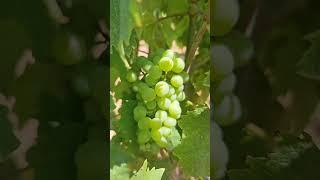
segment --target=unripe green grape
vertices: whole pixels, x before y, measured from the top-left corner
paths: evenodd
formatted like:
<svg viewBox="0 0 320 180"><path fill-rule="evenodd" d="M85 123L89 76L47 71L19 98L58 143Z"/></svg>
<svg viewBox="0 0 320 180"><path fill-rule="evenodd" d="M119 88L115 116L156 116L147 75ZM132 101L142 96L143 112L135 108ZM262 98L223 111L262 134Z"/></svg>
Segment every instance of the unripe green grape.
<svg viewBox="0 0 320 180"><path fill-rule="evenodd" d="M171 59L174 59L175 58L175 54L174 51L173 51L169 49L165 51L164 51L162 55L163 57L167 57Z"/></svg>
<svg viewBox="0 0 320 180"><path fill-rule="evenodd" d="M152 75L151 77L149 73L145 78L145 81L149 87L150 87L154 86L157 82L158 80L153 78Z"/></svg>
<svg viewBox="0 0 320 180"><path fill-rule="evenodd" d="M169 107L171 103L170 99L166 98L159 98L158 100L157 98L157 103L160 109L165 110L167 110Z"/></svg>
<svg viewBox="0 0 320 180"><path fill-rule="evenodd" d="M233 91L236 83L236 76L232 73L231 73L222 80L217 89L217 91L223 94L229 93Z"/></svg>
<svg viewBox="0 0 320 180"><path fill-rule="evenodd" d="M160 110L159 110L155 113L155 117L160 119L162 122L166 119L167 119L168 115L166 111Z"/></svg>
<svg viewBox="0 0 320 180"><path fill-rule="evenodd" d="M135 92L138 92L139 90L138 86L135 84L132 86L132 90Z"/></svg>
<svg viewBox="0 0 320 180"><path fill-rule="evenodd" d="M182 86L175 88L176 93L182 92L184 89L184 85L180 85Z"/></svg>
<svg viewBox="0 0 320 180"><path fill-rule="evenodd" d="M232 124L236 122L240 118L241 114L241 105L239 100L237 96L233 95L228 95L226 96L225 96L221 103L217 106L214 115L215 120L219 125L223 126L227 126Z"/></svg>
<svg viewBox="0 0 320 180"><path fill-rule="evenodd" d="M149 124L150 128L155 129L159 129L162 125L162 121L158 118L154 118L150 120Z"/></svg>
<svg viewBox="0 0 320 180"><path fill-rule="evenodd" d="M190 78L188 73L184 71L183 71L179 74L183 79L184 83L188 82Z"/></svg>
<svg viewBox="0 0 320 180"><path fill-rule="evenodd" d="M171 127L175 127L177 123L176 119L172 118L173 117L169 117L163 122L164 126L171 128Z"/></svg>
<svg viewBox="0 0 320 180"><path fill-rule="evenodd" d="M185 100L185 93L184 92L180 92L177 94L177 98L175 98L179 101L181 101Z"/></svg>
<svg viewBox="0 0 320 180"><path fill-rule="evenodd" d="M151 131L151 135L152 139L156 142L160 140L162 136L159 130L160 129L152 129Z"/></svg>
<svg viewBox="0 0 320 180"><path fill-rule="evenodd" d="M169 92L167 96L168 97L169 97L174 94L175 94L175 88L171 85L169 85Z"/></svg>
<svg viewBox="0 0 320 180"><path fill-rule="evenodd" d="M173 62L171 58L167 57L162 57L159 62L159 68L164 71L166 72L171 71L171 70L173 67Z"/></svg>
<svg viewBox="0 0 320 180"><path fill-rule="evenodd" d="M170 98L171 102L175 101L176 99L177 101L177 95L175 94L171 95Z"/></svg>
<svg viewBox="0 0 320 180"><path fill-rule="evenodd" d="M162 71L159 66L155 65L157 66L154 66L150 69L149 74L149 76L153 77L152 78L157 80L161 78L162 74Z"/></svg>
<svg viewBox="0 0 320 180"><path fill-rule="evenodd" d="M140 144L144 144L148 142L151 138L151 132L150 134L149 130L141 130L139 131L138 132L138 136L137 134L138 138L138 143Z"/></svg>
<svg viewBox="0 0 320 180"><path fill-rule="evenodd" d="M222 36L226 34L231 31L231 30L237 22L239 18L239 10L240 12L239 4L237 0L214 0L212 3L213 8L212 9L211 23L212 27L211 32L212 32L214 36Z"/></svg>
<svg viewBox="0 0 320 180"><path fill-rule="evenodd" d="M131 82L135 82L137 80L137 76L134 72L130 70L130 72L129 70L126 76L127 81L133 83Z"/></svg>
<svg viewBox="0 0 320 180"><path fill-rule="evenodd" d="M169 108L169 113L171 117L172 115L172 117L177 119L180 118L181 114L182 111L180 106L179 103L175 103L179 101L175 101L173 102L172 102Z"/></svg>
<svg viewBox="0 0 320 180"><path fill-rule="evenodd" d="M168 142L166 138L162 136L163 137L159 138L161 139L155 142L161 147L166 147L168 144Z"/></svg>
<svg viewBox="0 0 320 180"><path fill-rule="evenodd" d="M138 87L138 91L141 92L145 91L144 90L149 88L149 86L145 83L140 81L135 85Z"/></svg>
<svg viewBox="0 0 320 180"><path fill-rule="evenodd" d="M148 101L150 102L146 102L146 106L148 110L152 110L156 108L157 104L156 101Z"/></svg>
<svg viewBox="0 0 320 180"><path fill-rule="evenodd" d="M138 121L138 125L139 129L143 129L141 130L145 129L148 129L149 128L149 124L151 119L149 117L145 117L143 118Z"/></svg>
<svg viewBox="0 0 320 180"><path fill-rule="evenodd" d="M234 68L234 58L231 52L226 46L222 45L213 45L212 48L211 53L213 65L215 70L217 74L222 75L231 74Z"/></svg>
<svg viewBox="0 0 320 180"><path fill-rule="evenodd" d="M133 113L134 111L134 118L135 120L139 120L145 117L147 112L146 108L143 106L139 105L135 107Z"/></svg>
<svg viewBox="0 0 320 180"><path fill-rule="evenodd" d="M178 73L182 72L183 71L185 67L185 63L183 59L178 57L179 58L174 58L173 60L174 64L172 70L173 72Z"/></svg>
<svg viewBox="0 0 320 180"><path fill-rule="evenodd" d="M151 117L152 115L153 117L156 111L156 109L152 109L147 111L147 116L150 116Z"/></svg>
<svg viewBox="0 0 320 180"><path fill-rule="evenodd" d="M153 63L146 58L141 56L137 58L136 62L138 67L142 69L143 69L144 72L149 72L149 71L154 65Z"/></svg>
<svg viewBox="0 0 320 180"><path fill-rule="evenodd" d="M157 95L157 96L161 97L165 97L169 92L170 88L169 90L169 85L165 82L163 81L158 82L155 86L155 91Z"/></svg>
<svg viewBox="0 0 320 180"><path fill-rule="evenodd" d="M183 85L183 78L179 75L175 75L171 78L170 83L175 87L179 87Z"/></svg>
<svg viewBox="0 0 320 180"><path fill-rule="evenodd" d="M167 137L171 134L171 129L167 127L163 126L164 127L159 128L159 130L158 130L162 136Z"/></svg>
<svg viewBox="0 0 320 180"><path fill-rule="evenodd" d="M148 101L146 102L152 101L156 98L156 94L154 90L152 88L148 88L143 91L140 91L141 96L143 100Z"/></svg>

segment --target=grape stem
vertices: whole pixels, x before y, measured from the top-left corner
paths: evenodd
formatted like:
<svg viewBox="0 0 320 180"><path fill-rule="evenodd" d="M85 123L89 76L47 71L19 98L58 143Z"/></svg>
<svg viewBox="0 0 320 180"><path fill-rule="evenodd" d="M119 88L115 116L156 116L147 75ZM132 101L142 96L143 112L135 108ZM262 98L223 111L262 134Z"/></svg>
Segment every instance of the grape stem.
<svg viewBox="0 0 320 180"><path fill-rule="evenodd" d="M165 17L158 18L157 20L151 23L146 25L147 26L153 25L167 19L177 17L185 16L189 14L189 12L184 12L182 13L177 13L165 16Z"/></svg>

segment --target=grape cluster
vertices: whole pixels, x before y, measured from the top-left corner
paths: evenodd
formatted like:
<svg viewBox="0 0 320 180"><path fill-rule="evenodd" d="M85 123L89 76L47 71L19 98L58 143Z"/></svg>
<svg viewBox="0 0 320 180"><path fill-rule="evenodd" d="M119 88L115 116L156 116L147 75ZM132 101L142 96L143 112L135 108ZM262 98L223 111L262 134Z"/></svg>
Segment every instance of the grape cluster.
<svg viewBox="0 0 320 180"><path fill-rule="evenodd" d="M213 75L212 79L214 82L214 88L213 97L215 108L214 119L219 125L224 126L230 125L236 122L240 118L241 114L241 106L238 97L233 94L236 82L236 77L233 71L235 67L241 64L239 58L243 63L244 59L248 59L251 53L251 48L243 49L245 48L240 48L236 45L231 45L235 42L229 39L236 37L241 40L240 44L247 44L246 40L234 32L230 32L236 23L239 17L239 6L237 1L233 0L214 0L213 3L214 24L213 31L213 35L219 39L219 40L214 41L211 47L211 55L213 63ZM238 51L247 50L244 54ZM230 3L230 7L226 5ZM228 11L224 10L228 9Z"/></svg>
<svg viewBox="0 0 320 180"><path fill-rule="evenodd" d="M138 57L131 71L127 72L127 81L133 83L132 87L134 92L136 92L136 98L138 102L137 106L133 109L134 118L137 122L138 126L137 136L137 140L142 150L156 148L155 144L159 147L166 148L171 145L170 142L174 141L177 137L173 135L176 130L177 121L181 116L182 110L180 106L180 102L185 100L184 84L188 79L187 73L183 72L185 65L184 60L176 55L172 50L167 50L163 52L158 52L148 59L143 57Z"/></svg>

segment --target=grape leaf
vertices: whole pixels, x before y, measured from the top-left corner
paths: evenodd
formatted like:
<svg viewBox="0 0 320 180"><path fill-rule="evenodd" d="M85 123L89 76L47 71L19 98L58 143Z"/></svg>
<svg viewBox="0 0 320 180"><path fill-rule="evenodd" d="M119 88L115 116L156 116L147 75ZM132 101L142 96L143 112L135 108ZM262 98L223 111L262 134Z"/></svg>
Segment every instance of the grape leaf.
<svg viewBox="0 0 320 180"><path fill-rule="evenodd" d="M138 172L134 174L130 180L161 180L161 178L165 170L164 168L157 169L153 168L150 171L148 167L147 168L148 163L146 159Z"/></svg>
<svg viewBox="0 0 320 180"><path fill-rule="evenodd" d="M110 24L111 28L111 45L119 50L121 44L124 42L128 43L129 42L130 34L134 26L130 11L131 1L129 0L111 0L111 8L110 6L111 16L110 18L111 20Z"/></svg>
<svg viewBox="0 0 320 180"><path fill-rule="evenodd" d="M13 151L20 145L20 143L16 136L14 134L10 123L7 117L8 112L8 108L2 105L0 105L0 143L1 141L0 150L0 162L3 160Z"/></svg>
<svg viewBox="0 0 320 180"><path fill-rule="evenodd" d="M297 73L303 76L311 79L320 80L320 64L318 60L318 59L320 56L320 34L317 30L317 32L310 34L306 36L306 39L310 41L312 44L308 50L305 53L299 62L297 66L298 66L298 70Z"/></svg>
<svg viewBox="0 0 320 180"><path fill-rule="evenodd" d="M110 179L113 180L129 180L130 173L130 169L128 168L127 164L122 164L119 166L113 166L113 167L110 171Z"/></svg>
<svg viewBox="0 0 320 180"><path fill-rule="evenodd" d="M174 153L179 159L179 163L186 174L190 176L208 176L210 173L210 116L208 108L202 107L204 108L198 108L193 111L187 113L187 115L183 115L179 121L179 125L182 129L186 137L182 141L180 145L175 148Z"/></svg>
<svg viewBox="0 0 320 180"><path fill-rule="evenodd" d="M125 150L119 143L113 142L113 139L110 146L110 166L119 165L123 163L124 163L128 162L132 160L132 155L127 152L129 151L125 151Z"/></svg>

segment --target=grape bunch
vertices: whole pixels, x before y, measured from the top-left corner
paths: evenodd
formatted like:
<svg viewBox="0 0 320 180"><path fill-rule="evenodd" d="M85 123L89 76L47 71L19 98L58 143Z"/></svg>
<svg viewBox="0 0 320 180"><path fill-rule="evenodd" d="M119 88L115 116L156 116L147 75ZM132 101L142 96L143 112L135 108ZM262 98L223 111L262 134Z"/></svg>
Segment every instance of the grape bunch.
<svg viewBox="0 0 320 180"><path fill-rule="evenodd" d="M132 89L136 94L136 98L138 102L137 106L133 109L134 118L137 122L138 125L137 138L141 150L148 150L159 147L168 149L173 148L175 142L180 136L176 128L177 121L181 116L182 111L180 103L185 100L186 96L184 92L184 84L188 79L187 73L183 71L185 67L185 63L183 59L179 57L171 50L167 50L163 52L160 51L155 53L149 58L142 57L138 57L132 68L127 74L127 81L132 83Z"/></svg>

